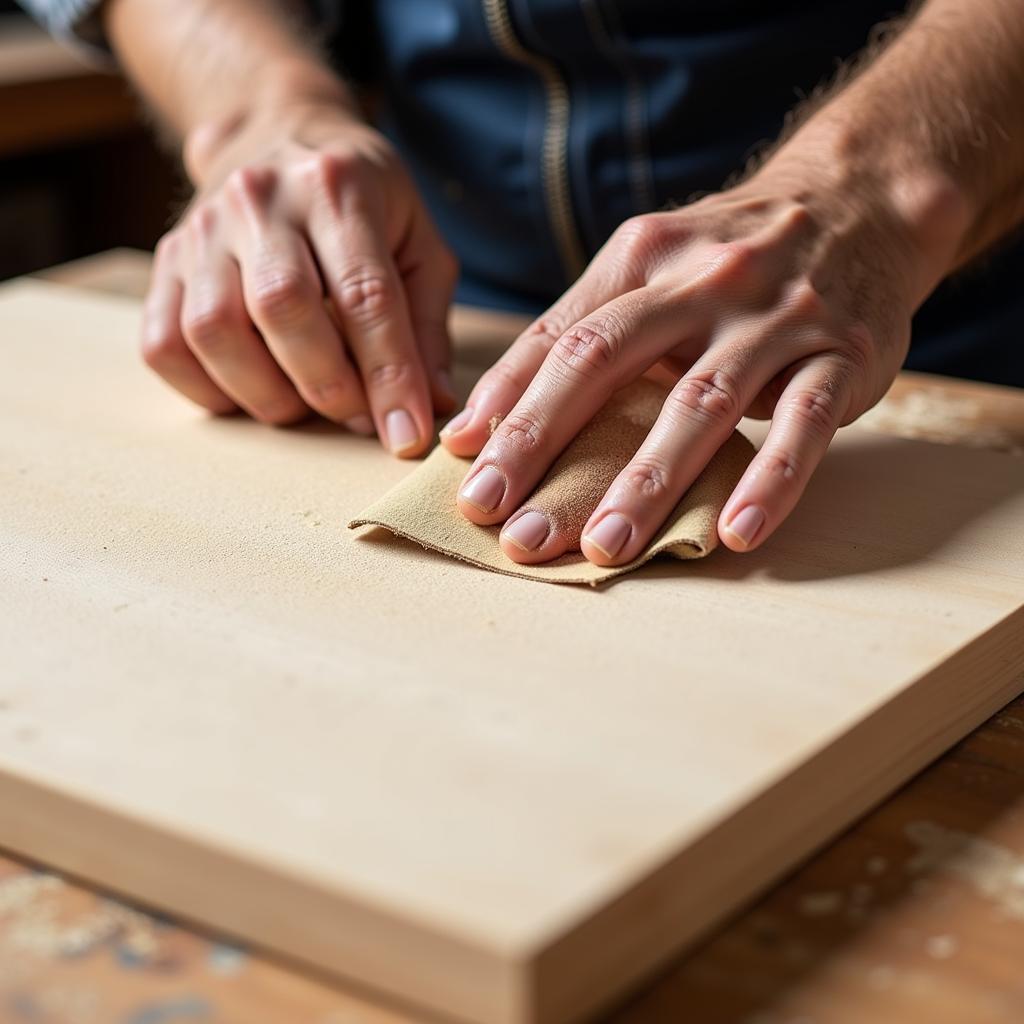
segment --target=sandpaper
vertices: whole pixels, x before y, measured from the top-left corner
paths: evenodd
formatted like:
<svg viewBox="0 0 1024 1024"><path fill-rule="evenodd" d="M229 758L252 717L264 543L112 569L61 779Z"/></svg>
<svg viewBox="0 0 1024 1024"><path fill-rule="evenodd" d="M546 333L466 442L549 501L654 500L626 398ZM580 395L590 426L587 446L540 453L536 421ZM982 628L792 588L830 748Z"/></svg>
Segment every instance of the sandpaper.
<svg viewBox="0 0 1024 1024"><path fill-rule="evenodd" d="M639 567L656 555L666 554L682 560L701 558L718 546L716 520L753 454L754 448L742 434L734 432L676 506L663 528L636 559L622 566L602 567L587 561L579 551L569 552L550 562L525 566L512 561L499 546L500 525L484 527L469 522L456 507L456 492L472 463L437 446L420 466L348 524L352 528L373 524L432 549L489 570L539 581L595 585ZM561 455L524 507L542 509L557 525L577 534L621 469L629 462L654 423L666 395L665 388L643 378L618 392Z"/></svg>

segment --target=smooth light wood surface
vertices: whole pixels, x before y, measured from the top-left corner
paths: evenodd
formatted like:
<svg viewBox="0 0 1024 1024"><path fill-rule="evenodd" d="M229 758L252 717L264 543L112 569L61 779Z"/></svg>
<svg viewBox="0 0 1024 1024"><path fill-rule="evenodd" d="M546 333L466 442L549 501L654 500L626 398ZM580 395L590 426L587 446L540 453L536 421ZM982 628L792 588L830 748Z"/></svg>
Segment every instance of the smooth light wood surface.
<svg viewBox="0 0 1024 1024"><path fill-rule="evenodd" d="M1024 946L1024 920L1012 886L992 889L984 874L963 877L956 847L930 864L915 864L917 851L905 832L923 820L961 837L961 849L991 856L995 850L1008 865L1024 864L1024 701L1018 700L995 716L692 954L685 956L614 1020L642 1024L701 1020L702 1024L789 1024L802 1018L820 1024L964 1024L1019 1024L1022 989L1019 952ZM343 1024L411 1023L413 1015L384 1010L369 998L188 928L138 914L142 939L118 924L96 927L109 919L105 895L66 880L43 888L29 865L7 859L0 894L0 1007L50 1023L88 1024L193 1015L216 1024L279 1024L284 1021ZM882 426L904 435L972 445L1009 437L1024 449L1024 392L919 374L901 374L880 407L887 412ZM45 272L46 276L73 286L141 297L148 281L150 258L137 250L117 250ZM919 414L933 395L938 409L948 410L950 398L979 410L977 417ZM478 329L494 328L494 314L469 312ZM50 922L49 942L38 942L39 921Z"/></svg>
<svg viewBox="0 0 1024 1024"><path fill-rule="evenodd" d="M1010 465L1009 462L1008 465Z"/></svg>
<svg viewBox="0 0 1024 1024"><path fill-rule="evenodd" d="M1024 863L1024 701L1017 700L696 951L683 958L625 1007L601 1019L607 1024L785 1024L805 1020L827 1024L1019 1024L1024 988L1019 965L1024 936L1019 887L988 884L1001 865L1004 879ZM223 940L134 911L128 916L104 895L9 859L0 861L0 1019L60 1024L145 1024L196 1020L211 1024L424 1024L424 1018ZM925 864L907 833L923 821L946 830L956 841L943 855ZM965 851L979 865L970 873L960 867Z"/></svg>

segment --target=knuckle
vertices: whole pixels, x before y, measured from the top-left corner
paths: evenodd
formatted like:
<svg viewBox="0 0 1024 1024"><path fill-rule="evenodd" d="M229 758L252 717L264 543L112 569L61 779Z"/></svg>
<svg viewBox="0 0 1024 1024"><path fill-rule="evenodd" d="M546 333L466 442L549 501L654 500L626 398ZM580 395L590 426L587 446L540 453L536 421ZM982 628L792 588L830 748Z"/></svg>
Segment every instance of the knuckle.
<svg viewBox="0 0 1024 1024"><path fill-rule="evenodd" d="M738 421L743 412L738 383L725 371L716 369L684 376L670 392L667 401L674 404L678 412L688 418L696 417L716 426Z"/></svg>
<svg viewBox="0 0 1024 1024"><path fill-rule="evenodd" d="M474 396L493 393L514 392L517 397L525 391L544 360L562 336L562 330L555 319L545 316L532 322L519 336L511 347L482 375L473 391Z"/></svg>
<svg viewBox="0 0 1024 1024"><path fill-rule="evenodd" d="M273 171L269 168L246 166L233 170L225 182L225 190L235 203L242 206L261 205L267 198L268 190L272 183Z"/></svg>
<svg viewBox="0 0 1024 1024"><path fill-rule="evenodd" d="M194 238L201 241L209 240L216 232L219 220L218 212L214 204L210 202L204 202L195 206L190 213L188 219L188 229Z"/></svg>
<svg viewBox="0 0 1024 1024"><path fill-rule="evenodd" d="M369 368L366 375L368 386L373 390L408 385L415 379L415 368L411 362L400 360L379 363Z"/></svg>
<svg viewBox="0 0 1024 1024"><path fill-rule="evenodd" d="M182 328L185 335L194 345L206 351L210 351L220 347L229 337L235 325L235 316L231 307L223 303L217 303L195 309L187 313L183 319Z"/></svg>
<svg viewBox="0 0 1024 1024"><path fill-rule="evenodd" d="M659 500L669 494L669 474L666 466L649 454L642 456L638 456L627 470L624 482L629 490L646 499Z"/></svg>
<svg viewBox="0 0 1024 1024"><path fill-rule="evenodd" d="M577 324L561 335L551 349L551 356L561 365L571 370L588 375L593 374L604 374L613 369L621 352L621 331L611 317L606 317L603 322L590 325L585 323Z"/></svg>
<svg viewBox="0 0 1024 1024"><path fill-rule="evenodd" d="M307 411L298 400L293 401L285 400L275 401L271 400L253 411L253 416L260 422L274 426L283 426L295 423L303 418Z"/></svg>
<svg viewBox="0 0 1024 1024"><path fill-rule="evenodd" d="M163 236L158 242L154 250L154 259L157 266L175 262L180 252L181 246L181 238L178 230L174 229Z"/></svg>
<svg viewBox="0 0 1024 1024"><path fill-rule="evenodd" d="M722 288L734 289L751 276L758 258L758 249L751 242L744 240L732 240L718 243L713 247L704 277L710 285Z"/></svg>
<svg viewBox="0 0 1024 1024"><path fill-rule="evenodd" d="M519 452L526 452L536 448L542 438L542 429L536 418L520 412L514 412L501 421L493 436L500 439Z"/></svg>
<svg viewBox="0 0 1024 1024"><path fill-rule="evenodd" d="M354 151L339 150L319 151L308 155L299 162L297 170L299 175L309 187L319 192L334 195L356 172L360 163L359 158Z"/></svg>
<svg viewBox="0 0 1024 1024"><path fill-rule="evenodd" d="M388 276L382 269L365 267L356 272L343 276L338 284L338 297L339 311L342 315L365 325L371 325L378 322L386 315L392 300L392 291Z"/></svg>
<svg viewBox="0 0 1024 1024"><path fill-rule="evenodd" d="M294 323L307 315L310 303L314 300L314 291L311 284L302 273L279 268L274 271L260 275L254 285L252 297L253 312L259 319L271 323Z"/></svg>
<svg viewBox="0 0 1024 1024"><path fill-rule="evenodd" d="M484 374L479 383L479 392L484 392L513 390L519 392L524 391L529 384L529 380L524 378L516 365L509 359L503 358L498 361Z"/></svg>
<svg viewBox="0 0 1024 1024"><path fill-rule="evenodd" d="M790 483L800 478L801 468L799 462L792 453L780 450L762 451L758 457L757 476L766 476L784 483Z"/></svg>
<svg viewBox="0 0 1024 1024"><path fill-rule="evenodd" d="M663 252L669 240L669 226L663 215L655 214L639 214L628 219L620 225L615 234L615 245L621 257L627 261L647 265L655 262Z"/></svg>
<svg viewBox="0 0 1024 1024"><path fill-rule="evenodd" d="M164 325L147 326L144 329L140 347L143 360L150 368L158 369L178 361L185 355L186 347L183 340L177 332Z"/></svg>
<svg viewBox="0 0 1024 1024"><path fill-rule="evenodd" d="M815 225L815 218L805 201L797 200L785 210L783 221L784 228L795 234L801 233Z"/></svg>
<svg viewBox="0 0 1024 1024"><path fill-rule="evenodd" d="M804 277L797 280L791 287L786 300L786 310L800 322L817 321L823 319L826 311L824 298L809 278Z"/></svg>
<svg viewBox="0 0 1024 1024"><path fill-rule="evenodd" d="M302 397L313 407L330 408L349 405L358 395L352 381L344 376L334 376L307 383L301 390Z"/></svg>
<svg viewBox="0 0 1024 1024"><path fill-rule="evenodd" d="M839 421L838 398L836 392L826 387L800 390L787 400L787 411L804 425L823 433L833 433Z"/></svg>
<svg viewBox="0 0 1024 1024"><path fill-rule="evenodd" d="M522 358L526 363L537 366L541 365L549 353L561 337L564 329L554 317L544 316L532 322L519 336L510 351L515 359ZM524 390L529 380L522 380L512 364L503 366L504 358L494 368L502 367L506 380Z"/></svg>
<svg viewBox="0 0 1024 1024"><path fill-rule="evenodd" d="M854 323L844 334L843 353L851 367L854 377L860 380L866 379L877 360L878 347L874 334L865 323Z"/></svg>
<svg viewBox="0 0 1024 1024"><path fill-rule="evenodd" d="M547 316L542 316L533 321L523 333L522 339L533 345L538 345L545 351L549 350L557 343L563 332L555 320Z"/></svg>

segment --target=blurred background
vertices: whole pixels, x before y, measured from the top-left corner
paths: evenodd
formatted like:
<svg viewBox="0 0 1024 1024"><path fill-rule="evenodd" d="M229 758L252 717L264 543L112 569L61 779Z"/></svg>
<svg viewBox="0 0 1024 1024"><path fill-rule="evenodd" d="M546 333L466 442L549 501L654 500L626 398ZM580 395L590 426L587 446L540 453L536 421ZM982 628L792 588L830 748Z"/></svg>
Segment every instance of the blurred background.
<svg viewBox="0 0 1024 1024"><path fill-rule="evenodd" d="M160 151L142 117L142 107L120 76L91 67L51 38L9 0L0 0L0 280L117 246L152 248L186 195L183 179L172 158Z"/></svg>

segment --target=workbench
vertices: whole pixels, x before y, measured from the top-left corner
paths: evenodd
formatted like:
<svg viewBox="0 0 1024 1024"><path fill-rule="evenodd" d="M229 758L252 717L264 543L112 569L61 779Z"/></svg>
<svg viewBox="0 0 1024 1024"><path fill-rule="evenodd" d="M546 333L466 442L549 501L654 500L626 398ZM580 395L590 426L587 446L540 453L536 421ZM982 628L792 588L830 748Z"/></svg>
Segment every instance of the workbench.
<svg viewBox="0 0 1024 1024"><path fill-rule="evenodd" d="M0 15L0 103L5 114L0 121L0 157L7 157L29 151L117 134L138 128L138 107L120 76L88 67L73 53L59 44L28 19L17 15Z"/></svg>
<svg viewBox="0 0 1024 1024"><path fill-rule="evenodd" d="M111 68L86 65L78 54L52 37L25 14L0 14L0 235L6 243L0 257L0 279L115 245L151 246L166 227L167 211L177 195L179 175L175 166L160 152L142 115L141 105L121 76Z"/></svg>
<svg viewBox="0 0 1024 1024"><path fill-rule="evenodd" d="M785 1024L1018 1022L1024 1015L1024 979L1018 965L1024 930L1024 708L1024 698L1005 709L689 955L608 1018L620 1024L667 1022ZM190 1020L343 1024L411 1021L415 1018L250 949L245 950L180 922L148 914L38 866L0 857L0 1020L152 1023ZM1024 392L905 373L867 421L878 431L1024 453ZM141 296L148 276L148 256L122 251L45 273L45 277L68 285ZM486 320L493 315L463 310L460 315Z"/></svg>

